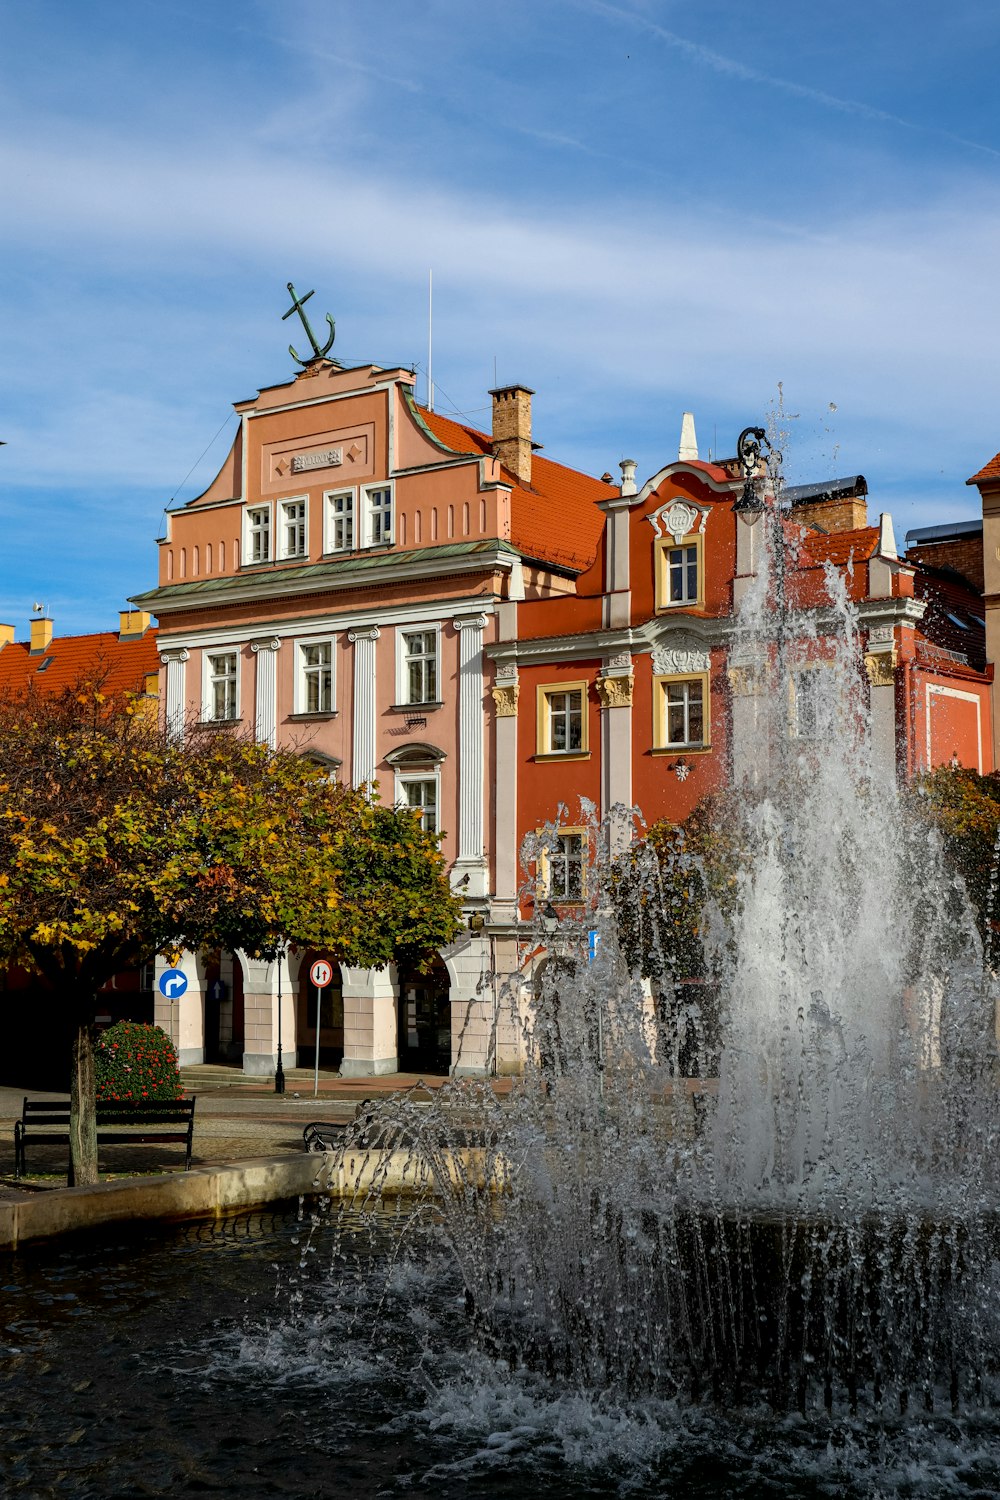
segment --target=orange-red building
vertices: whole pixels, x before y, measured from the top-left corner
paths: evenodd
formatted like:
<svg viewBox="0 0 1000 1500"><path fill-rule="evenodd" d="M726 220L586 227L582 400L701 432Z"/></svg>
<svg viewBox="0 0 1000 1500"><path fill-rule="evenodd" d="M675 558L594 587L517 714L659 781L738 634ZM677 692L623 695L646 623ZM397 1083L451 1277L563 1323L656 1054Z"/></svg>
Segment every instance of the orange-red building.
<svg viewBox="0 0 1000 1500"><path fill-rule="evenodd" d="M516 972L523 958L524 919L538 894L572 903L579 882L581 797L602 816L616 805L640 806L646 818L682 819L703 794L738 774L753 688L734 648L734 610L758 571L762 529L737 508L747 477L737 461L703 462L686 421L680 455L639 486L627 461L619 483L577 472L540 454L532 436L531 391L518 384L493 391L489 433L418 405L412 372L314 359L292 380L236 404L241 428L218 476L201 497L169 513L157 587L135 601L158 616L163 705L177 734L192 720L224 730L235 725L316 758L355 784L377 781L382 798L405 803L439 833L469 924L430 976L335 966L339 982L326 992L319 1020L320 1051L350 1076L413 1067L475 1072L518 1065L518 1038L499 1027L495 974ZM823 613L828 564L841 574L858 615L860 679L871 706L874 754L889 775L952 761L992 770L991 683L980 594L955 570L898 554L889 517L869 527L865 481L860 477L785 492L790 604ZM184 1058L240 1055L248 1072L273 1072L280 1014L284 1051L311 1057L316 1041L316 998L307 981L309 955L293 954L278 969L237 956L216 976L192 957L189 993L168 1017ZM523 838L561 816L566 831L541 873L520 863ZM820 677L805 663L796 691L795 733L817 733ZM228 999L213 1011L207 998L217 977Z"/></svg>

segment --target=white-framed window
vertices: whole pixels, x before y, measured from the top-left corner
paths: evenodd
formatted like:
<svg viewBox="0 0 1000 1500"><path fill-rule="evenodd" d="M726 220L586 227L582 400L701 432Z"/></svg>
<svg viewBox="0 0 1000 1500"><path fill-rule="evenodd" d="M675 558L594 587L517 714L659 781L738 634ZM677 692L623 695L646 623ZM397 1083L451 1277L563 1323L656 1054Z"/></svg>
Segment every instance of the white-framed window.
<svg viewBox="0 0 1000 1500"><path fill-rule="evenodd" d="M585 755L588 750L587 682L570 682L563 684L540 685L537 690L536 754L541 755Z"/></svg>
<svg viewBox="0 0 1000 1500"><path fill-rule="evenodd" d="M398 681L397 686L398 703L402 705L431 704L439 701L439 654L440 628L435 625L428 627L398 629L397 636Z"/></svg>
<svg viewBox="0 0 1000 1500"><path fill-rule="evenodd" d="M324 714L334 712L334 643L332 638L318 639L304 639L296 642L295 712L299 714Z"/></svg>
<svg viewBox="0 0 1000 1500"><path fill-rule="evenodd" d="M581 902L586 895L586 869L587 835L585 829L562 829L557 836L554 848L550 848L542 857L541 882L541 895L546 899L556 902Z"/></svg>
<svg viewBox="0 0 1000 1500"><path fill-rule="evenodd" d="M353 550L355 546L355 496L352 490L327 492L325 496L324 552L344 552Z"/></svg>
<svg viewBox="0 0 1000 1500"><path fill-rule="evenodd" d="M435 772L420 774L396 775L397 804L418 812L423 829L427 832L435 833L439 831L439 775Z"/></svg>
<svg viewBox="0 0 1000 1500"><path fill-rule="evenodd" d="M393 502L392 487L388 485L367 486L364 492L366 509L366 546L377 546L390 544L393 540Z"/></svg>
<svg viewBox="0 0 1000 1500"><path fill-rule="evenodd" d="M204 666L203 720L217 722L237 719L239 715L239 653L235 650L205 652Z"/></svg>
<svg viewBox="0 0 1000 1500"><path fill-rule="evenodd" d="M690 677L659 677L654 680L654 748L671 750L707 748L710 738L709 693L708 673Z"/></svg>
<svg viewBox="0 0 1000 1500"><path fill-rule="evenodd" d="M791 669L789 680L789 730L792 738L803 740L817 740L827 737L833 726L834 703L829 669L819 665Z"/></svg>
<svg viewBox="0 0 1000 1500"><path fill-rule="evenodd" d="M308 502L306 497L297 497L278 502L279 520L278 555L280 559L305 558L308 554Z"/></svg>
<svg viewBox="0 0 1000 1500"><path fill-rule="evenodd" d="M247 506L245 514L244 562L248 564L268 562L272 560L271 531L271 505Z"/></svg>

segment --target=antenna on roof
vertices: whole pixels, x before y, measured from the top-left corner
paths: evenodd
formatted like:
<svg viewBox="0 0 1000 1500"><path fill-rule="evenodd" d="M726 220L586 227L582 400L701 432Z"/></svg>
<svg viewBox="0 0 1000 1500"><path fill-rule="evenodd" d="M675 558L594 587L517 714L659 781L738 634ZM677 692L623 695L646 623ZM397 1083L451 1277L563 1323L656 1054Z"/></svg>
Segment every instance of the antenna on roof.
<svg viewBox="0 0 1000 1500"><path fill-rule="evenodd" d="M433 292L432 269L429 269L428 276L428 356L427 379L427 409L432 412L434 408L434 389L432 371L432 325L433 303Z"/></svg>
<svg viewBox="0 0 1000 1500"><path fill-rule="evenodd" d="M45 605L40 602L35 602L33 605L33 613L39 615L45 615Z"/></svg>

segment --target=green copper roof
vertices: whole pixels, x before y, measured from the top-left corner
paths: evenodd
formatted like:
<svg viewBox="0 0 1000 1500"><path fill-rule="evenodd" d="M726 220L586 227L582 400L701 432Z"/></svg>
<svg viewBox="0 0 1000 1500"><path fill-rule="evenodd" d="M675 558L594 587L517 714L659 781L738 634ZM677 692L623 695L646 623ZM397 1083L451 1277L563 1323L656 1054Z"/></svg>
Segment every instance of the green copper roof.
<svg viewBox="0 0 1000 1500"><path fill-rule="evenodd" d="M481 541L454 543L393 552L357 553L332 561L293 567L280 564L265 564L248 568L237 575L192 580L164 585L134 596L132 601L157 613L164 607L178 607L189 602L194 604L209 597L250 597L256 592L300 592L347 587L373 573L389 575L408 570L412 565L489 555L520 556L518 550L499 538Z"/></svg>

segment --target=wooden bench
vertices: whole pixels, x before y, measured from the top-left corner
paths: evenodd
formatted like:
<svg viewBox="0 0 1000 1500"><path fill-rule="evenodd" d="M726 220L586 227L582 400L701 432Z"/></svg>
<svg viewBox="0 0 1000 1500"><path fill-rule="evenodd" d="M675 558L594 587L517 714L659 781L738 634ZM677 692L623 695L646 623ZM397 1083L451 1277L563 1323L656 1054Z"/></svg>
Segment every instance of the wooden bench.
<svg viewBox="0 0 1000 1500"><path fill-rule="evenodd" d="M186 1146L185 1171L191 1167L195 1097L170 1100L128 1101L97 1100L97 1145L119 1142L143 1144L156 1144L184 1141ZM30 1100L25 1096L21 1118L14 1126L15 1158L15 1178L21 1177L26 1172L25 1149L27 1141L55 1144L69 1144L70 1105L68 1101Z"/></svg>

